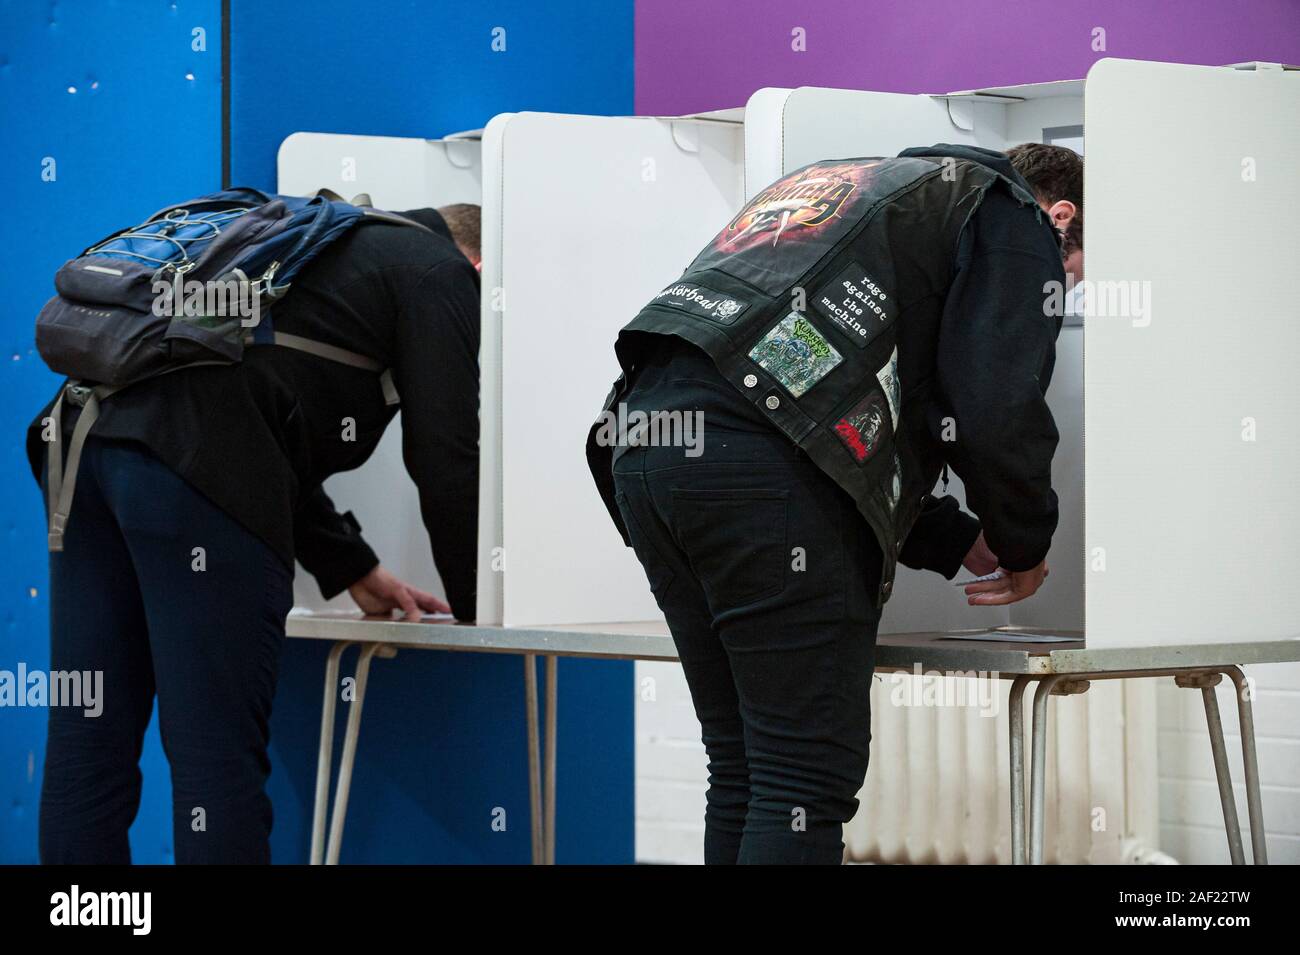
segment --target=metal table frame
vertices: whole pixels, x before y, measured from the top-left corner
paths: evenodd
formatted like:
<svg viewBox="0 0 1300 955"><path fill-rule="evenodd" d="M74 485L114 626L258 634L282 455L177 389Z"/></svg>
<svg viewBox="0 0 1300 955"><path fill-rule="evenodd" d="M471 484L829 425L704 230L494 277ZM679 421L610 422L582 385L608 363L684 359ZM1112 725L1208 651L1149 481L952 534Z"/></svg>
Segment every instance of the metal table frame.
<svg viewBox="0 0 1300 955"><path fill-rule="evenodd" d="M1256 864L1267 863L1250 691L1241 665L1300 661L1300 639L1158 647L1089 649L1081 642L1047 643L953 640L954 633L885 634L877 638L876 672L983 672L1011 680L1009 697L1012 863L1042 864L1044 847L1047 705L1050 696L1083 693L1094 680L1172 677L1180 688L1201 689L1232 863L1244 865L1244 851L1215 687L1226 674L1236 688L1253 859ZM287 628L289 637L333 641L326 663L310 863L338 864L370 665L374 657L391 658L401 649L517 654L523 657L533 864L555 864L556 740L559 657L676 662L675 645L662 622L531 628L413 622L332 612L289 616ZM340 662L343 652L355 643L360 647L328 833L326 827ZM1025 795L1024 694L1030 682L1036 682L1031 721L1031 762L1028 803ZM537 657L545 657L544 716L538 717ZM1007 633L1023 628L996 628Z"/></svg>

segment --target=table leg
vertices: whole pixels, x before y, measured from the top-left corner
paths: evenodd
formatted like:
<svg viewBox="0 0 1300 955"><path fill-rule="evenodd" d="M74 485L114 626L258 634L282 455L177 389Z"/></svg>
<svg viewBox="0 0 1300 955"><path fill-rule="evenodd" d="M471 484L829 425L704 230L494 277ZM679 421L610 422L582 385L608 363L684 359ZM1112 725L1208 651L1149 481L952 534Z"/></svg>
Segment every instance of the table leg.
<svg viewBox="0 0 1300 955"><path fill-rule="evenodd" d="M325 819L327 810L335 715L338 692L338 675L341 655L352 644L347 641L337 641L328 654L325 672L320 743L313 814L312 835L309 860L311 865L322 864L325 845Z"/></svg>
<svg viewBox="0 0 1300 955"><path fill-rule="evenodd" d="M1064 676L1050 676L1041 680L1036 689L1033 707L1032 724L1032 748L1030 814L1029 822L1030 832L1029 861L1031 865L1042 865L1044 850L1047 706L1054 687Z"/></svg>
<svg viewBox="0 0 1300 955"><path fill-rule="evenodd" d="M545 865L555 865L556 820L557 713L558 657L549 654L546 659L545 712L545 790L543 802L545 816L544 829L544 849Z"/></svg>
<svg viewBox="0 0 1300 955"><path fill-rule="evenodd" d="M1010 689L1009 702L1009 744L1011 815L1011 849L1013 865L1025 865L1025 802L1023 717L1023 693L1031 678L1023 675L1015 678Z"/></svg>
<svg viewBox="0 0 1300 955"><path fill-rule="evenodd" d="M1253 861L1258 865L1267 864L1266 839L1263 820L1258 763L1253 725L1253 709L1246 678L1240 667L1234 666L1224 671L1232 681L1236 691L1251 837Z"/></svg>
<svg viewBox="0 0 1300 955"><path fill-rule="evenodd" d="M1237 866L1245 863L1239 822L1228 762L1220 713L1214 684L1201 687L1221 804L1232 864ZM1217 675L1211 678L1217 683Z"/></svg>
<svg viewBox="0 0 1300 955"><path fill-rule="evenodd" d="M355 676L354 698L350 705L331 821L326 861L326 865L336 865L340 856L343 831L359 735L360 724L369 670L372 659L386 645L373 642L363 647L359 656Z"/></svg>
<svg viewBox="0 0 1300 955"><path fill-rule="evenodd" d="M544 864L544 842L542 792L540 764L540 737L538 723L538 692L535 654L524 654L526 722L530 813L531 854L532 864L537 865Z"/></svg>

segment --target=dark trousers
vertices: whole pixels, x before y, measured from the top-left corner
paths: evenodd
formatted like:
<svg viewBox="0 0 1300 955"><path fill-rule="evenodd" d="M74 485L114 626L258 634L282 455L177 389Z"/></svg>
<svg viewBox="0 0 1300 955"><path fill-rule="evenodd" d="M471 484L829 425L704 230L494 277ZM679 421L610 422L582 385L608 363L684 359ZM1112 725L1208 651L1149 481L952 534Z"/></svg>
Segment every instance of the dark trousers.
<svg viewBox="0 0 1300 955"><path fill-rule="evenodd" d="M269 719L292 594L292 570L265 544L220 510L139 445L90 438L85 445L63 552L51 554L51 670L103 671L103 711L95 718L78 708L50 707L39 825L40 856L43 863L129 863L128 830L138 811L142 779L138 762L156 694L163 746L171 768L175 857L178 863L268 863L272 809L267 795Z"/></svg>
<svg viewBox="0 0 1300 955"><path fill-rule="evenodd" d="M853 817L867 767L870 736L869 695L879 614L872 601L882 564L878 544L849 497L795 447L775 432L731 431L707 426L703 455L693 460L680 447L634 448L621 453L614 465L616 498L636 552L673 634L703 733L709 768L705 845L705 863L841 863L842 825Z"/></svg>

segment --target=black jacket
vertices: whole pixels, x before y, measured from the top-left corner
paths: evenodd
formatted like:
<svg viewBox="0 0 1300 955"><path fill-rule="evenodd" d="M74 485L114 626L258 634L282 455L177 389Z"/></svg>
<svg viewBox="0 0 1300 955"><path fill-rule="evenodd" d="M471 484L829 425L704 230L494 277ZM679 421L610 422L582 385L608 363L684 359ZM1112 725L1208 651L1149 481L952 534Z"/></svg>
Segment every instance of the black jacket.
<svg viewBox="0 0 1300 955"><path fill-rule="evenodd" d="M335 596L379 563L351 513L338 514L320 484L330 475L360 466L370 455L397 409L385 404L378 375L286 348L266 346L247 349L242 364L189 368L142 382L107 399L91 434L141 442L203 494L270 545L291 566L295 556L316 579L325 597ZM325 342L377 359L391 369L401 399L403 458L417 489L436 564L455 616L467 620L474 617L477 537L479 284L478 272L457 249L442 218L432 208L404 213L437 233L382 223L363 223L334 243L302 271L271 315L277 330ZM39 433L48 405L28 430L28 455L38 478L47 451ZM70 433L77 414L68 413L64 427ZM360 512L380 502L356 501Z"/></svg>
<svg viewBox="0 0 1300 955"><path fill-rule="evenodd" d="M1044 284L1065 281L1057 236L1007 157L987 150L943 145L907 151L897 159L829 160L804 166L761 191L700 253L682 277L659 293L621 333L616 347L624 373L607 400L607 410L620 401L650 339L669 334L690 341L712 358L719 372L770 424L797 444L852 497L875 532L885 558L878 603L887 600L898 561L956 572L955 546L923 546L945 534L968 547L975 530L950 499L937 501L929 495L944 464L949 462L966 483L969 504L983 519L987 540L1006 568L1020 570L1035 566L1047 552L1056 521L1056 500L1050 485L1050 464L1058 436L1045 400L1060 322L1044 314ZM608 436L597 421L587 442L592 471L617 524L620 518L610 499Z"/></svg>

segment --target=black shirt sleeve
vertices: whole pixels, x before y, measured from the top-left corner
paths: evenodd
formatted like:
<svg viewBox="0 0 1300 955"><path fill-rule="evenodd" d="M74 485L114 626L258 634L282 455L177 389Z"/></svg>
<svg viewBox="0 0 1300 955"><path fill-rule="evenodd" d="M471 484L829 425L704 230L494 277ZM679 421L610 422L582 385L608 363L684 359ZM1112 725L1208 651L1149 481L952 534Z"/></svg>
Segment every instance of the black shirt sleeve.
<svg viewBox="0 0 1300 955"><path fill-rule="evenodd" d="M961 235L956 276L948 294L940 328L937 365L939 387L955 421L955 441L949 445L948 458L965 485L968 506L979 516L988 545L1008 571L1031 569L1045 558L1058 520L1057 497L1051 486L1051 464L1059 436L1045 396L1055 361L1055 342L1061 319L1044 314L1045 283L1065 281L1059 251L1048 228L1035 218L1039 210L1019 203L996 188L990 191Z"/></svg>
<svg viewBox="0 0 1300 955"><path fill-rule="evenodd" d="M323 596L327 599L332 598L362 578L379 563L378 558L362 537L359 523L351 512L338 514L332 501L320 485L304 496L294 515L293 525L295 550L298 560L316 580Z"/></svg>
<svg viewBox="0 0 1300 955"><path fill-rule="evenodd" d="M445 587L451 610L459 621L473 620L476 614L479 436L479 276L467 259L448 259L428 270L416 284L398 320L393 371L401 402L403 456L406 467L418 489L422 517L429 535L434 561Z"/></svg>
<svg viewBox="0 0 1300 955"><path fill-rule="evenodd" d="M946 496L939 497L927 496L921 512L910 531L899 556L900 562L914 569L935 571L950 580L954 577L981 530L979 521L962 510L954 497Z"/></svg>

